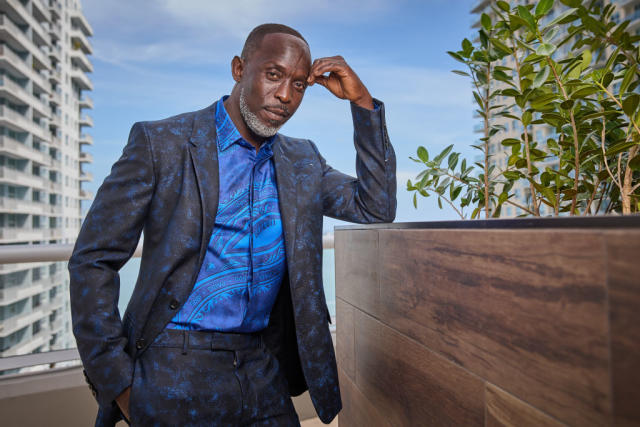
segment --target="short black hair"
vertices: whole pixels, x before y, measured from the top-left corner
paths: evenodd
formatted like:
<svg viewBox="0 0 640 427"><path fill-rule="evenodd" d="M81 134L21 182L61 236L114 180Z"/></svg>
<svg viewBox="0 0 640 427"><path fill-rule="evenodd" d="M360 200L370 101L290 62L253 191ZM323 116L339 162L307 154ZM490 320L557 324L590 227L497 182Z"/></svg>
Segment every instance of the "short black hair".
<svg viewBox="0 0 640 427"><path fill-rule="evenodd" d="M249 34L242 49L241 58L245 60L259 47L263 39L267 34L280 33L292 35L302 40L308 47L308 43L300 33L291 27L282 24L272 23L267 23L255 27Z"/></svg>

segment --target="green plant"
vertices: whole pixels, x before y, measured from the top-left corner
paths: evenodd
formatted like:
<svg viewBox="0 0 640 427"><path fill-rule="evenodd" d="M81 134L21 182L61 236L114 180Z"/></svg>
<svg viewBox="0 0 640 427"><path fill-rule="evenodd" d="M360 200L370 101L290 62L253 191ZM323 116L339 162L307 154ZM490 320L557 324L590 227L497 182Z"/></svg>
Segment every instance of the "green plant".
<svg viewBox="0 0 640 427"><path fill-rule="evenodd" d="M408 180L407 189L413 192L413 202L417 207L417 196L437 195L440 208L444 199L464 219L466 207L473 207L471 218L500 216L503 205L512 205L523 215L541 216L542 206L552 215L583 215L614 212L627 214L640 211L640 105L637 37L626 32L628 21L617 24L612 17L616 6L597 1L583 2L579 0L540 0L537 4L512 8L506 1L498 1L492 6L490 14L482 13L477 40L463 40L461 50L448 53L468 69L453 71L472 80L476 111L483 121L483 136L474 148L482 152L483 160L471 166L449 147L430 160L427 149L419 146L415 160L424 167L414 182ZM508 154L503 166L492 151L498 142ZM522 132L512 135L504 124L518 124ZM551 131L546 140L537 136L539 130ZM526 197L517 197L516 191L518 187L526 193Z"/></svg>

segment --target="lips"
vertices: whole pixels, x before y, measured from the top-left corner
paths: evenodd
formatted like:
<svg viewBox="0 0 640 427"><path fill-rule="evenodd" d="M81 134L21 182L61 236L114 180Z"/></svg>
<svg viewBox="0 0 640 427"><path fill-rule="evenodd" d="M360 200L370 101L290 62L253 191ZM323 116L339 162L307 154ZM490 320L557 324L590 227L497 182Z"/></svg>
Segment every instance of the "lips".
<svg viewBox="0 0 640 427"><path fill-rule="evenodd" d="M280 108L274 107L264 107L264 109L267 114L271 120L280 121L286 120L289 116L289 113L285 110Z"/></svg>

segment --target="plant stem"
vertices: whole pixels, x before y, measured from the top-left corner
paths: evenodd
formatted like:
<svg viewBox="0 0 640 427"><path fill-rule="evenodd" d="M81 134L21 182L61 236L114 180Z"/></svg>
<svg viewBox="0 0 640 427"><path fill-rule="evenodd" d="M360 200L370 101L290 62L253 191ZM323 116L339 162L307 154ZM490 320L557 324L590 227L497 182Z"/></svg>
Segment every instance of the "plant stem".
<svg viewBox="0 0 640 427"><path fill-rule="evenodd" d="M461 219L465 219L464 215L463 215L447 197L439 194L432 190L426 189L424 190L429 191L430 191L433 193L438 194L438 196L445 200L456 212L461 218Z"/></svg>
<svg viewBox="0 0 640 427"><path fill-rule="evenodd" d="M520 64L518 58L518 51L517 44L514 39L513 34L511 38L513 46L513 56L515 63L518 76L518 86L522 94L522 81L520 69ZM524 126L524 134L525 148L527 164L528 174L531 179L534 179L531 175L532 171L530 155L530 147L527 128L528 127ZM532 197L532 204L535 212L534 215L536 216L540 216L535 187L530 180L529 184Z"/></svg>
<svg viewBox="0 0 640 427"><path fill-rule="evenodd" d="M572 107L569 111L573 135L574 149L575 153L574 158L574 165L575 171L573 188L574 192L571 205L570 215L574 215L577 201L577 196L580 168L579 142L578 141L577 128ZM546 56L547 62L553 73L556 82L560 88L565 101L569 100L565 88L554 67L550 57ZM543 38L539 37L541 44Z"/></svg>
<svg viewBox="0 0 640 427"><path fill-rule="evenodd" d="M503 203L508 203L523 210L528 213L532 215L535 215L535 213L529 209L517 203L510 200L507 200Z"/></svg>
<svg viewBox="0 0 640 427"><path fill-rule="evenodd" d="M485 186L484 190L485 202L485 213L487 220L490 216L490 211L489 206L490 202L489 195L488 158L490 132L489 127L489 122L490 108L489 108L491 80L491 62L487 62L486 74L487 82L485 103L484 130L485 139L484 144L484 182Z"/></svg>

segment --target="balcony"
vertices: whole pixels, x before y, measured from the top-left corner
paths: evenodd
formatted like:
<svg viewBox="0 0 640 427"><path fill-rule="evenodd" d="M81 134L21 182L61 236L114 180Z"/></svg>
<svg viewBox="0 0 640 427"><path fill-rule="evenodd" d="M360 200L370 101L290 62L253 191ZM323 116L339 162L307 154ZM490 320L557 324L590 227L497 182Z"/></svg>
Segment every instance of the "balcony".
<svg viewBox="0 0 640 427"><path fill-rule="evenodd" d="M80 89L84 90L88 90L93 91L93 86L90 80L85 73L85 72L78 68L74 68L70 73L71 79Z"/></svg>
<svg viewBox="0 0 640 427"><path fill-rule="evenodd" d="M44 188L43 178L24 171L10 168L6 166L0 166L0 182L4 182L22 186L28 186L40 189Z"/></svg>
<svg viewBox="0 0 640 427"><path fill-rule="evenodd" d="M39 114L46 116L47 114L47 107L42 100L36 97L20 85L6 76L0 76L0 92L2 92L5 98L17 101L22 104L26 104L38 110Z"/></svg>
<svg viewBox="0 0 640 427"><path fill-rule="evenodd" d="M82 200L92 200L93 198L93 194L91 191L83 189L80 189L79 192L79 198Z"/></svg>
<svg viewBox="0 0 640 427"><path fill-rule="evenodd" d="M79 155L79 161L82 163L93 163L93 157L90 153L84 152L80 152Z"/></svg>
<svg viewBox="0 0 640 427"><path fill-rule="evenodd" d="M93 181L93 177L92 173L88 172L81 172L79 176L79 179L80 181L89 182Z"/></svg>
<svg viewBox="0 0 640 427"><path fill-rule="evenodd" d="M79 49L71 49L70 54L71 59L73 65L79 68L85 72L93 72L94 70L92 63L89 60L83 50Z"/></svg>
<svg viewBox="0 0 640 427"><path fill-rule="evenodd" d="M70 10L70 16L72 24L77 27L82 31L84 35L89 36L87 37L93 36L93 30L91 26L80 9Z"/></svg>
<svg viewBox="0 0 640 427"><path fill-rule="evenodd" d="M73 49L81 49L86 54L93 54L92 47L87 38L83 32L78 29L73 29L70 31L70 35Z"/></svg>
<svg viewBox="0 0 640 427"><path fill-rule="evenodd" d="M53 17L54 16L58 20L62 18L62 7L61 3L57 0L50 0L49 9Z"/></svg>
<svg viewBox="0 0 640 427"><path fill-rule="evenodd" d="M40 229L28 227L24 227L20 228L0 228L0 243L3 244L20 241L24 241L41 240L44 234L43 231L45 229Z"/></svg>
<svg viewBox="0 0 640 427"><path fill-rule="evenodd" d="M43 152L32 148L8 136L0 135L0 153L13 154L40 163L46 164L47 155Z"/></svg>
<svg viewBox="0 0 640 427"><path fill-rule="evenodd" d="M60 106L61 104L61 94L55 91L52 91L49 96L50 96L50 102L51 102L57 106Z"/></svg>
<svg viewBox="0 0 640 427"><path fill-rule="evenodd" d="M93 145L94 142L93 137L92 135L83 133L83 134L80 135L79 144Z"/></svg>
<svg viewBox="0 0 640 427"><path fill-rule="evenodd" d="M79 123L80 126L91 127L94 125L93 120L91 117L91 116L85 114L81 116Z"/></svg>
<svg viewBox="0 0 640 427"><path fill-rule="evenodd" d="M0 212L13 213L29 214L36 215L40 215L46 212L45 210L46 206L43 202L36 202L31 200L25 199L11 198L4 196L0 196Z"/></svg>
<svg viewBox="0 0 640 427"><path fill-rule="evenodd" d="M10 70L14 73L30 79L43 91L49 93L49 85L44 76L37 72L22 58L6 46L0 45L0 60L2 67Z"/></svg>

